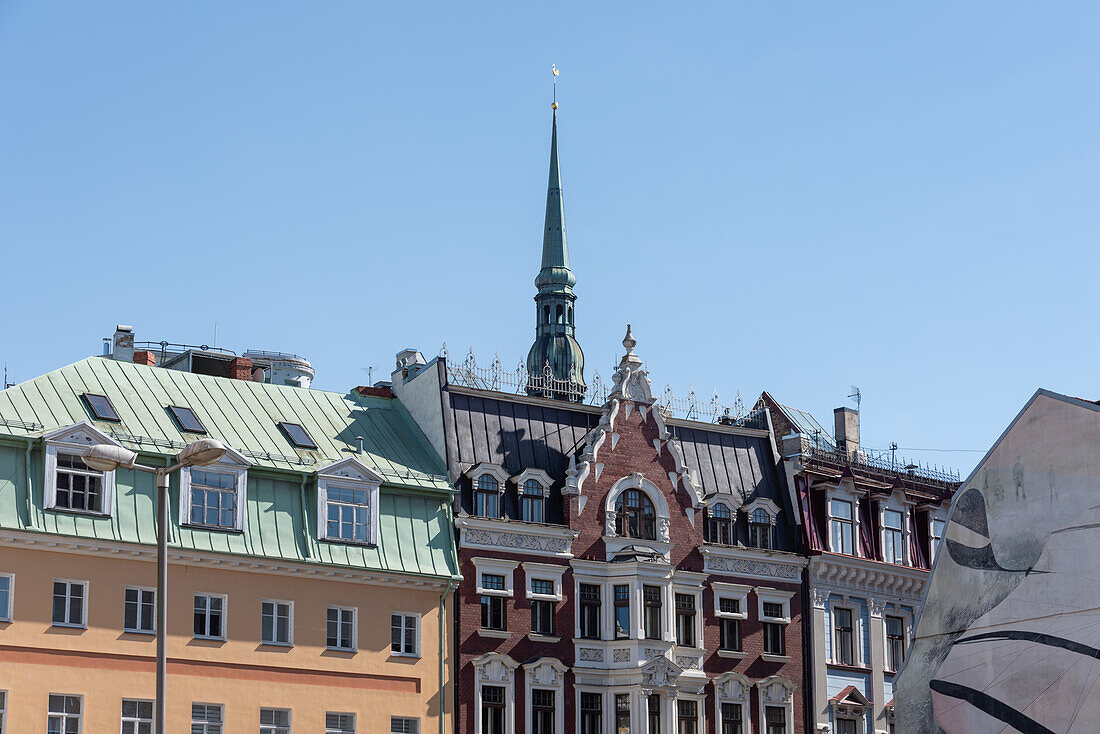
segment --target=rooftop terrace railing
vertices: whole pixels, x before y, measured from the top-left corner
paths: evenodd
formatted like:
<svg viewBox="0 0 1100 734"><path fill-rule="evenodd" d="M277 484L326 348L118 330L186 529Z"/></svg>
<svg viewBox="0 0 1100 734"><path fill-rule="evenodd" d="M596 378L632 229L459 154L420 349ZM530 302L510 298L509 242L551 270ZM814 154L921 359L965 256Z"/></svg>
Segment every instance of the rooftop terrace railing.
<svg viewBox="0 0 1100 734"><path fill-rule="evenodd" d="M961 477L957 471L942 467L934 467L905 460L892 455L876 454L862 449L854 452L849 452L803 436L801 443L801 454L804 461L817 464L839 470L850 468L854 471L892 483L896 481L913 482L934 487L946 491L953 491L961 483Z"/></svg>
<svg viewBox="0 0 1100 734"><path fill-rule="evenodd" d="M504 369L498 355L487 367L480 366L471 349L462 362L453 362L447 358L445 346L439 355L446 359L448 383L474 389L517 394L528 394L583 404L601 406L606 403L612 389L595 370L587 386L573 375L573 379L563 380L555 378L548 363L544 366L542 374L531 374L521 361L513 370ZM655 398L665 415L679 419L767 430L768 424L765 409L746 410L739 394L732 405L723 404L716 391L710 398L700 398L692 388L685 396L674 395L671 386L667 386Z"/></svg>

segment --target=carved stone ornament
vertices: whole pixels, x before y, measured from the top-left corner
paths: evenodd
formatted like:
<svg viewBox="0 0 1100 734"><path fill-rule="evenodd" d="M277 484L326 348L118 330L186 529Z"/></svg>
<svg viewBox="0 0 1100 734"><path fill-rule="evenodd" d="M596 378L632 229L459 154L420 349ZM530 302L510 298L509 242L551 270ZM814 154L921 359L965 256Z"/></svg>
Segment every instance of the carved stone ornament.
<svg viewBox="0 0 1100 734"><path fill-rule="evenodd" d="M694 656L677 656L676 661L677 665L684 670L699 669L699 659Z"/></svg>
<svg viewBox="0 0 1100 734"><path fill-rule="evenodd" d="M613 662L620 663L629 662L631 658L630 651L628 648L617 648L613 650Z"/></svg>
<svg viewBox="0 0 1100 734"><path fill-rule="evenodd" d="M674 686L676 680L684 670L663 656L646 665L643 669L643 686L665 688Z"/></svg>
<svg viewBox="0 0 1100 734"><path fill-rule="evenodd" d="M613 511L607 511L605 514L605 535L613 538L616 534L616 523L617 513Z"/></svg>
<svg viewBox="0 0 1100 734"><path fill-rule="evenodd" d="M550 664L544 662L530 671L532 684L540 686L556 687L561 683L562 675Z"/></svg>
<svg viewBox="0 0 1100 734"><path fill-rule="evenodd" d="M463 543L471 545L493 546L505 548L514 548L552 553L567 553L570 549L570 542L566 538L547 537L511 531L464 528L463 533Z"/></svg>
<svg viewBox="0 0 1100 734"><path fill-rule="evenodd" d="M877 617L882 617L888 603L883 600L872 598L867 599L868 608L870 616Z"/></svg>
<svg viewBox="0 0 1100 734"><path fill-rule="evenodd" d="M588 648L581 648L579 651L579 658L581 661L592 662L603 662L604 658L604 654L602 649Z"/></svg>
<svg viewBox="0 0 1100 734"><path fill-rule="evenodd" d="M664 542L670 542L670 525L671 527L670 519L666 517L660 517L658 520L658 539Z"/></svg>
<svg viewBox="0 0 1100 734"><path fill-rule="evenodd" d="M799 580L801 576L801 569L797 566L750 559L732 558L724 556L716 556L712 555L707 558L706 566L708 570L728 572L735 575L743 574L788 580Z"/></svg>
<svg viewBox="0 0 1100 734"><path fill-rule="evenodd" d="M747 701L751 684L747 680L734 676L737 674L731 674L730 677L717 686L721 698L737 701Z"/></svg>
<svg viewBox="0 0 1100 734"><path fill-rule="evenodd" d="M479 666L479 676L481 680L491 682L508 683L514 678L514 669L506 664L500 659L496 659Z"/></svg>
<svg viewBox="0 0 1100 734"><path fill-rule="evenodd" d="M810 597L812 604L815 608L822 609L826 608L826 603L829 596L829 593L823 590L815 588L810 589Z"/></svg>
<svg viewBox="0 0 1100 734"><path fill-rule="evenodd" d="M758 684L761 697L766 703L785 703L791 700L792 690L783 681L777 680L766 680Z"/></svg>

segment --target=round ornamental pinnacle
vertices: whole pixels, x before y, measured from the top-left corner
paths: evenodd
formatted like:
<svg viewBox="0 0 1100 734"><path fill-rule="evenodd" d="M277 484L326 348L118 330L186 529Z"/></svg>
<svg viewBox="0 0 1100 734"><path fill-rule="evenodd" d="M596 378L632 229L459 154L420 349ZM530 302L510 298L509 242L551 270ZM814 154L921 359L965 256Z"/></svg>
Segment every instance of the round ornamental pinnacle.
<svg viewBox="0 0 1100 734"><path fill-rule="evenodd" d="M637 342L632 336L630 323L629 325L628 323L626 335L622 343L627 350L628 354L632 352Z"/></svg>

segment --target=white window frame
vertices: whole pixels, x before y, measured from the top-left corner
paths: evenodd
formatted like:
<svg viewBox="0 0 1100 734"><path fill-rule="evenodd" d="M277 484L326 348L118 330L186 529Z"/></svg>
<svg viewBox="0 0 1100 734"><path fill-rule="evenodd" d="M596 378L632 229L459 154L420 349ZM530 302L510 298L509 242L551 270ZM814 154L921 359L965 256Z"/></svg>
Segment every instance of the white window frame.
<svg viewBox="0 0 1100 734"><path fill-rule="evenodd" d="M844 555L861 556L860 549L860 539L858 517L859 508L857 498L849 496L839 496L831 494L827 497L826 506L826 522L829 550L833 553ZM838 524L846 523L850 527L852 547L850 554L845 553L843 549L834 547L834 535L833 530L834 522ZM845 518L838 515L833 515L833 502L841 502L847 504L851 509L851 517Z"/></svg>
<svg viewBox="0 0 1100 734"><path fill-rule="evenodd" d="M482 734L482 686L499 687L505 688L505 734L515 734L515 671L519 664L509 656L501 653L489 652L475 658L471 663L474 667L475 689L473 734Z"/></svg>
<svg viewBox="0 0 1100 734"><path fill-rule="evenodd" d="M599 696L601 700L601 732L614 732L614 692L599 687L574 685L575 705L575 732L579 734L582 732L581 723L582 712L581 705L582 694L594 694Z"/></svg>
<svg viewBox="0 0 1100 734"><path fill-rule="evenodd" d="M570 670L557 659L544 657L523 665L524 672L525 700L527 708L525 719L525 734L532 734L533 718L532 713L533 689L554 690L554 708L555 732L565 733L564 691L565 674ZM476 715L480 716L480 704Z"/></svg>
<svg viewBox="0 0 1100 734"><path fill-rule="evenodd" d="M360 545L377 546L379 542L379 517L380 487L384 477L354 457L351 457L320 468L316 471L318 508L317 513L317 533L320 540L328 542ZM360 541L329 536L327 526L328 486L335 486L367 491L368 499L367 514L368 520L367 541Z"/></svg>
<svg viewBox="0 0 1100 734"><path fill-rule="evenodd" d="M729 671L714 678L712 682L715 690L715 706L714 711L715 733L720 734L722 721L721 712L722 703L729 703L741 705L742 727L743 734L748 734L752 731L751 709L750 705L752 681L742 673L735 671Z"/></svg>
<svg viewBox="0 0 1100 734"><path fill-rule="evenodd" d="M76 584L82 586L83 590L81 616L81 620L79 624L69 623L70 622L59 623L53 620L53 585L50 586L51 593L50 597L51 607L51 626L72 629L86 629L89 610L89 599L90 583L85 580L59 578L55 578L52 583L63 583L67 584L66 591L66 618L67 620L71 596L70 591L71 585Z"/></svg>
<svg viewBox="0 0 1100 734"><path fill-rule="evenodd" d="M261 601L261 644L270 646L289 647L294 647L294 625L295 615L294 602L290 600L263 598ZM263 604L268 603L276 605L283 604L288 606L288 640L285 642L263 639ZM277 636L277 608L275 608L276 615L273 620L272 633Z"/></svg>
<svg viewBox="0 0 1100 734"><path fill-rule="evenodd" d="M225 704L215 703L210 703L199 701L191 704L192 707L190 716L191 720L191 727L195 726L194 715L194 706L199 705L209 707L216 707L219 711L219 722L214 722L204 721L198 722L206 731L206 726L211 723L216 723L224 733L226 723L225 708Z"/></svg>
<svg viewBox="0 0 1100 734"><path fill-rule="evenodd" d="M672 587L671 604L669 609L671 613L672 640L676 649L695 652L704 649L703 628L703 619L705 615L702 599L702 587L697 584L688 585L681 581L677 581L674 573ZM691 647L681 646L677 641L678 623L677 619L678 615L676 608L675 599L677 594L690 595L695 597L694 606L695 610L694 619L694 639L695 645Z"/></svg>
<svg viewBox="0 0 1100 734"><path fill-rule="evenodd" d="M715 617L748 620L748 596L753 587L745 585L723 582L711 581L714 600L714 613ZM720 598L733 599L739 601L739 607L741 611L737 613L723 612L720 607Z"/></svg>
<svg viewBox="0 0 1100 734"><path fill-rule="evenodd" d="M886 624L886 617L896 617L902 620L905 656L906 660L912 651L914 624L915 626L914 614L912 609L895 603L891 603L885 607L882 613L883 664L885 669L890 670L885 667L888 661L888 653L889 641ZM891 671L896 674L898 670Z"/></svg>
<svg viewBox="0 0 1100 734"><path fill-rule="evenodd" d="M0 623L7 623L13 621L14 613L15 573L0 573L0 578L7 579L8 583L7 603L6 607L0 609ZM0 734L2 734L2 729L0 729Z"/></svg>
<svg viewBox="0 0 1100 734"><path fill-rule="evenodd" d="M417 658L421 657L421 634L422 630L421 621L421 614L413 612L391 611L390 630L391 628L391 640L390 655L394 657L400 657ZM411 652L394 652L392 649L392 615L398 615L402 617L402 649L404 646L404 633L406 630L406 620L410 617L415 618L415 629L414 650Z"/></svg>
<svg viewBox="0 0 1100 734"><path fill-rule="evenodd" d="M327 724L327 719L328 715L332 715L347 716L351 717L352 732L358 732L358 727L357 726L358 722L356 713L352 712L330 711L325 710L325 726L324 728L325 734L332 734L335 730L330 729ZM347 730L342 730L334 734L342 734Z"/></svg>
<svg viewBox="0 0 1100 734"><path fill-rule="evenodd" d="M785 727L787 734L794 734L793 694L796 689L795 684L780 675L773 675L756 683L758 691L758 720L759 732L766 732L766 707L772 707L783 708L785 713ZM781 700L774 700L764 692L776 684L780 685L785 692L785 697Z"/></svg>
<svg viewBox="0 0 1100 734"><path fill-rule="evenodd" d="M194 523L190 520L192 504L191 485L191 467L183 467L180 473L179 524L184 526L217 532L243 532L246 518L248 471L253 462L230 447L220 461L208 466L194 468L198 471L206 471L214 473L229 474L235 476L236 507L234 527L228 527Z"/></svg>
<svg viewBox="0 0 1100 734"><path fill-rule="evenodd" d="M147 703L152 704L152 717L148 719L141 718L140 714L134 717L128 717L123 713L120 719L120 729L124 728L126 723L131 723L135 724L134 730L136 734L139 730L138 724L144 723L148 723L152 726L155 722L156 717L155 702L148 699L144 699L122 698L122 705L124 709L126 702L143 703ZM0 727L0 732L2 732L2 727Z"/></svg>
<svg viewBox="0 0 1100 734"><path fill-rule="evenodd" d="M471 515L475 517L481 517L487 519L501 519L505 517L504 506L504 493L510 478L508 474L501 465L482 462L469 468L465 473L471 480L472 491L471 498L473 511ZM477 500L476 496L480 477L487 474L492 475L497 482L497 514L493 516L484 516L476 514Z"/></svg>
<svg viewBox="0 0 1100 734"><path fill-rule="evenodd" d="M358 607L335 605L326 605L325 611L323 631L325 644L325 649L340 652L358 652ZM328 615L330 609L336 609L342 612L347 611L352 611L352 638L350 647L330 646L328 642L327 628L328 622Z"/></svg>
<svg viewBox="0 0 1100 734"><path fill-rule="evenodd" d="M538 482L542 489L543 513L543 521L536 524L544 524L548 523L547 514L549 507L549 496L552 479L544 470L529 468L511 478L517 489L517 508L521 521L528 522L522 519L524 490L526 482L533 479ZM474 486L476 492L476 479Z"/></svg>
<svg viewBox="0 0 1100 734"><path fill-rule="evenodd" d="M778 623L784 626L783 634L786 635L786 629L791 623L790 601L796 592L777 589L769 587L756 587L758 619L761 626L765 623ZM781 604L784 616L780 618L764 616L764 606L765 602ZM784 643L784 654L780 655L769 653L762 653L761 658L770 662L787 662L790 658L789 647Z"/></svg>
<svg viewBox="0 0 1100 734"><path fill-rule="evenodd" d="M685 700L695 701L698 718L698 728L696 734L704 734L708 731L707 726L707 712L705 693L693 694L684 693L682 690L677 692L675 702L670 704L674 709L672 712L672 717L675 728L672 731L679 732L680 719L678 705L680 701Z"/></svg>
<svg viewBox="0 0 1100 734"><path fill-rule="evenodd" d="M526 597L532 599L559 602L564 601L562 578L568 567L563 565L547 564L532 562L522 562L523 571L524 569ZM545 594L535 593L532 588L532 579L550 580L554 586L554 594Z"/></svg>
<svg viewBox="0 0 1100 734"><path fill-rule="evenodd" d="M475 567L476 573L476 593L480 595L514 597L514 582L515 570L520 566L520 562L492 558L476 557L471 560ZM482 576L485 573L504 576L505 590L486 589L482 585Z"/></svg>
<svg viewBox="0 0 1100 734"><path fill-rule="evenodd" d="M157 621L156 608L156 591L155 587L151 587L134 585L126 585L124 588L124 608L123 631L129 634L141 634L148 635L156 633L156 625ZM125 611L127 602L126 597L126 593L131 590L135 590L139 592L152 592L153 596L153 605L152 628L147 630L138 628L130 628L126 627ZM138 602L138 622L140 625L141 598L139 593ZM141 699L127 699L130 700L143 700Z"/></svg>
<svg viewBox="0 0 1100 734"><path fill-rule="evenodd" d="M940 511L930 511L928 514L928 528L930 556L928 560L930 569L934 564L939 555L939 548L947 529L947 516ZM935 522L943 523L941 534L937 536L935 532Z"/></svg>
<svg viewBox="0 0 1100 734"><path fill-rule="evenodd" d="M6 718L8 691L5 689L0 689L0 734L4 734L7 730L5 726Z"/></svg>
<svg viewBox="0 0 1100 734"><path fill-rule="evenodd" d="M208 599L206 610L207 621L206 626L209 630L209 620L210 612L209 599L216 598L221 599L222 603L221 608L221 636L199 635L193 635L192 639L216 641L226 641L228 638L227 632L228 622L228 595L199 591L195 591L192 596L192 607L191 611L192 627L193 632L194 606L194 597L198 596L202 596Z"/></svg>
<svg viewBox="0 0 1100 734"><path fill-rule="evenodd" d="M762 550L775 550L776 543L776 525L780 509L774 501L764 497L759 497L737 509L745 514L749 532L749 539L750 547L757 547L752 544L752 516L755 511L762 510L767 514L769 521L769 547Z"/></svg>
<svg viewBox="0 0 1100 734"><path fill-rule="evenodd" d="M81 456L83 452L96 445L106 445L121 447L119 443L86 421L61 428L44 435L45 449L44 462L45 466L43 494L44 509L96 517L112 517L116 478L116 471L98 472L89 468L88 473L99 473L102 477L102 487L101 508L99 512L68 509L56 506L57 457L59 453Z"/></svg>
<svg viewBox="0 0 1100 734"><path fill-rule="evenodd" d="M78 724L78 732L83 732L83 724L86 711L84 694L67 694L50 692L47 696L62 696L66 698L77 698L80 702L80 712L75 714ZM61 731L64 732L66 729L65 723L70 719L71 715L64 712L54 712L49 710L48 697L47 700L47 721L54 716L60 716L62 721Z"/></svg>
<svg viewBox="0 0 1100 734"><path fill-rule="evenodd" d="M394 724L396 721L409 722L414 722L414 727L410 729L403 725L401 729L402 734L420 734L420 721L419 717L403 716L399 716L391 715L391 734L394 732Z"/></svg>
<svg viewBox="0 0 1100 734"><path fill-rule="evenodd" d="M283 712L287 714L287 723L285 731L289 734L293 731L293 709L270 706L264 706L260 708L260 715L262 718L264 711ZM263 724L261 720L260 725L261 732L263 732L264 727L268 727L272 729L283 726L278 724Z"/></svg>

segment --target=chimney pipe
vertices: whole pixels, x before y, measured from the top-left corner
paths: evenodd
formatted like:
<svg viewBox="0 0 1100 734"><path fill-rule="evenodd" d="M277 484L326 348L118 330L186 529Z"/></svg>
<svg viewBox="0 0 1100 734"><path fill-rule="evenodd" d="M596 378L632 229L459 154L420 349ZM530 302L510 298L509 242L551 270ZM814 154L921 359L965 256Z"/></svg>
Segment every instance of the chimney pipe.
<svg viewBox="0 0 1100 734"><path fill-rule="evenodd" d="M849 407L839 407L834 410L834 423L835 439L838 449L850 455L857 453L860 449L859 426L859 412Z"/></svg>
<svg viewBox="0 0 1100 734"><path fill-rule="evenodd" d="M356 436L356 442L357 446L356 451L357 454L362 454L364 449L364 437L360 436Z"/></svg>

